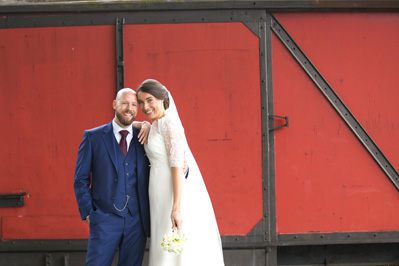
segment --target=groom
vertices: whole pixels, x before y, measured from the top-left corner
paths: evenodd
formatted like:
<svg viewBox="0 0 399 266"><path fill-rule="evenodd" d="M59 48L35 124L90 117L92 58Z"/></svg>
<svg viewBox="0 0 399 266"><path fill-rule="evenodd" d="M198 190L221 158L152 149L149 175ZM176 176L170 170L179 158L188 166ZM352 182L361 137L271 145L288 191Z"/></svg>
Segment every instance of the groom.
<svg viewBox="0 0 399 266"><path fill-rule="evenodd" d="M119 91L113 103L113 107L115 111L115 118L109 123L96 128L84 131L83 138L79 148L75 169L74 188L77 202L82 220L87 220L90 226L90 233L87 250L86 265L111 265L116 251L120 252L118 265L141 265L143 258L147 239L150 235L150 223L148 191L149 173L149 161L145 155L143 146L138 142L138 131L131 126L137 115L137 100L136 93L131 89L126 88Z"/></svg>

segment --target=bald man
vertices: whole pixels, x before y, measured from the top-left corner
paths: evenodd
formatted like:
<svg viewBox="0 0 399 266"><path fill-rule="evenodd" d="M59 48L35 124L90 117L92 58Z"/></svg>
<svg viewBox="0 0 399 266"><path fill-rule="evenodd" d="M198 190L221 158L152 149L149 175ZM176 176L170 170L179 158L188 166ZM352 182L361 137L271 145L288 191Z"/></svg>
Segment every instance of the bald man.
<svg viewBox="0 0 399 266"><path fill-rule="evenodd" d="M113 103L115 118L109 123L96 128L84 131L83 138L79 148L75 169L74 184L75 194L82 220L87 220L90 227L90 233L87 250L86 265L92 266L105 265L111 265L116 252L119 256L118 265L142 265L143 258L147 239L150 235L150 224L148 194L149 163L143 148L138 139L139 132L132 125L138 113L136 93L131 89L126 88L119 91ZM140 127L141 123L135 121L135 126Z"/></svg>

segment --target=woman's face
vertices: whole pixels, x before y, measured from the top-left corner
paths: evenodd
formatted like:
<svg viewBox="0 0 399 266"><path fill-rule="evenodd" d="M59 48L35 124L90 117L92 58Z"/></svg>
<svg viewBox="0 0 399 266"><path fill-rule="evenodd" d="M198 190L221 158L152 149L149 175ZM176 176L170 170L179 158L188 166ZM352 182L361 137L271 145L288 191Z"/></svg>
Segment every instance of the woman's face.
<svg viewBox="0 0 399 266"><path fill-rule="evenodd" d="M163 117L165 115L165 111L163 103L163 99L161 100L156 98L151 94L140 91L137 95L139 107L146 117L152 121L158 120L158 119Z"/></svg>

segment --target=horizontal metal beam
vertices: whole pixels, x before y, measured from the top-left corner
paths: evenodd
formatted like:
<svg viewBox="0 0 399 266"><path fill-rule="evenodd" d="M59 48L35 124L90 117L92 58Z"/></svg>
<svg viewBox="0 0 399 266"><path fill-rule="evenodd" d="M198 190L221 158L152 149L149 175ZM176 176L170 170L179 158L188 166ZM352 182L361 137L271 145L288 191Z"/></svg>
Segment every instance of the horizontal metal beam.
<svg viewBox="0 0 399 266"><path fill-rule="evenodd" d="M275 246L295 246L318 245L354 244L372 244L399 243L399 231L380 231L378 232L355 232L333 233L327 233L281 234L277 236L277 242L265 242L261 236L247 237L249 236L222 236L222 245L224 250L253 249L263 249ZM4 241L0 239L0 253L5 252L30 252L43 251L47 252L62 251L86 251L88 242L86 239L46 240L10 240Z"/></svg>
<svg viewBox="0 0 399 266"><path fill-rule="evenodd" d="M101 12L136 11L155 10L159 11L166 10L192 10L207 9L211 10L226 9L268 9L272 11L287 10L299 11L304 10L385 10L399 9L399 1L395 0L326 0L322 1L316 0L285 0L242 1L211 1L207 0L185 1L183 2L178 0L166 1L119 1L105 2L82 1L56 2L26 1L16 1L0 5L0 14L13 13L36 13L59 12L63 13L70 12Z"/></svg>
<svg viewBox="0 0 399 266"><path fill-rule="evenodd" d="M88 242L88 240L78 239L72 239L68 240L10 240L4 241L0 240L0 254L3 252L25 252L48 251L86 251Z"/></svg>
<svg viewBox="0 0 399 266"><path fill-rule="evenodd" d="M35 14L28 16L21 14L8 14L4 16L0 16L0 28L26 28L49 27L89 26L108 25L115 25L116 18L124 18L124 25L135 24L163 24L168 23L172 24L185 23L206 23L229 22L241 22L248 26L254 33L258 35L258 29L255 28L259 20L264 21L265 19L263 10L217 10L192 10L188 11L177 11L159 12L155 11L139 12L127 12L113 13L109 12L101 13L68 13L46 14Z"/></svg>
<svg viewBox="0 0 399 266"><path fill-rule="evenodd" d="M278 246L285 246L312 245L340 244L358 244L381 243L399 243L399 231L382 231L380 232L360 232L326 233L314 233L292 234L284 234L278 235Z"/></svg>

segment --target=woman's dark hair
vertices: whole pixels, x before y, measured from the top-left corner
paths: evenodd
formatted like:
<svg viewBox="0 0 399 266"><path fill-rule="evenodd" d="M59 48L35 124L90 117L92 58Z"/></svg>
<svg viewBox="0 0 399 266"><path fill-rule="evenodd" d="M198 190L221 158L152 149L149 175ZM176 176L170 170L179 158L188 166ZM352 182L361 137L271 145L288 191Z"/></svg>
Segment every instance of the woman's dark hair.
<svg viewBox="0 0 399 266"><path fill-rule="evenodd" d="M137 94L140 92L148 93L152 95L156 98L160 100L164 100L163 103L165 110L168 109L169 105L169 101L168 92L164 86L158 81L153 79L146 79L137 89Z"/></svg>

